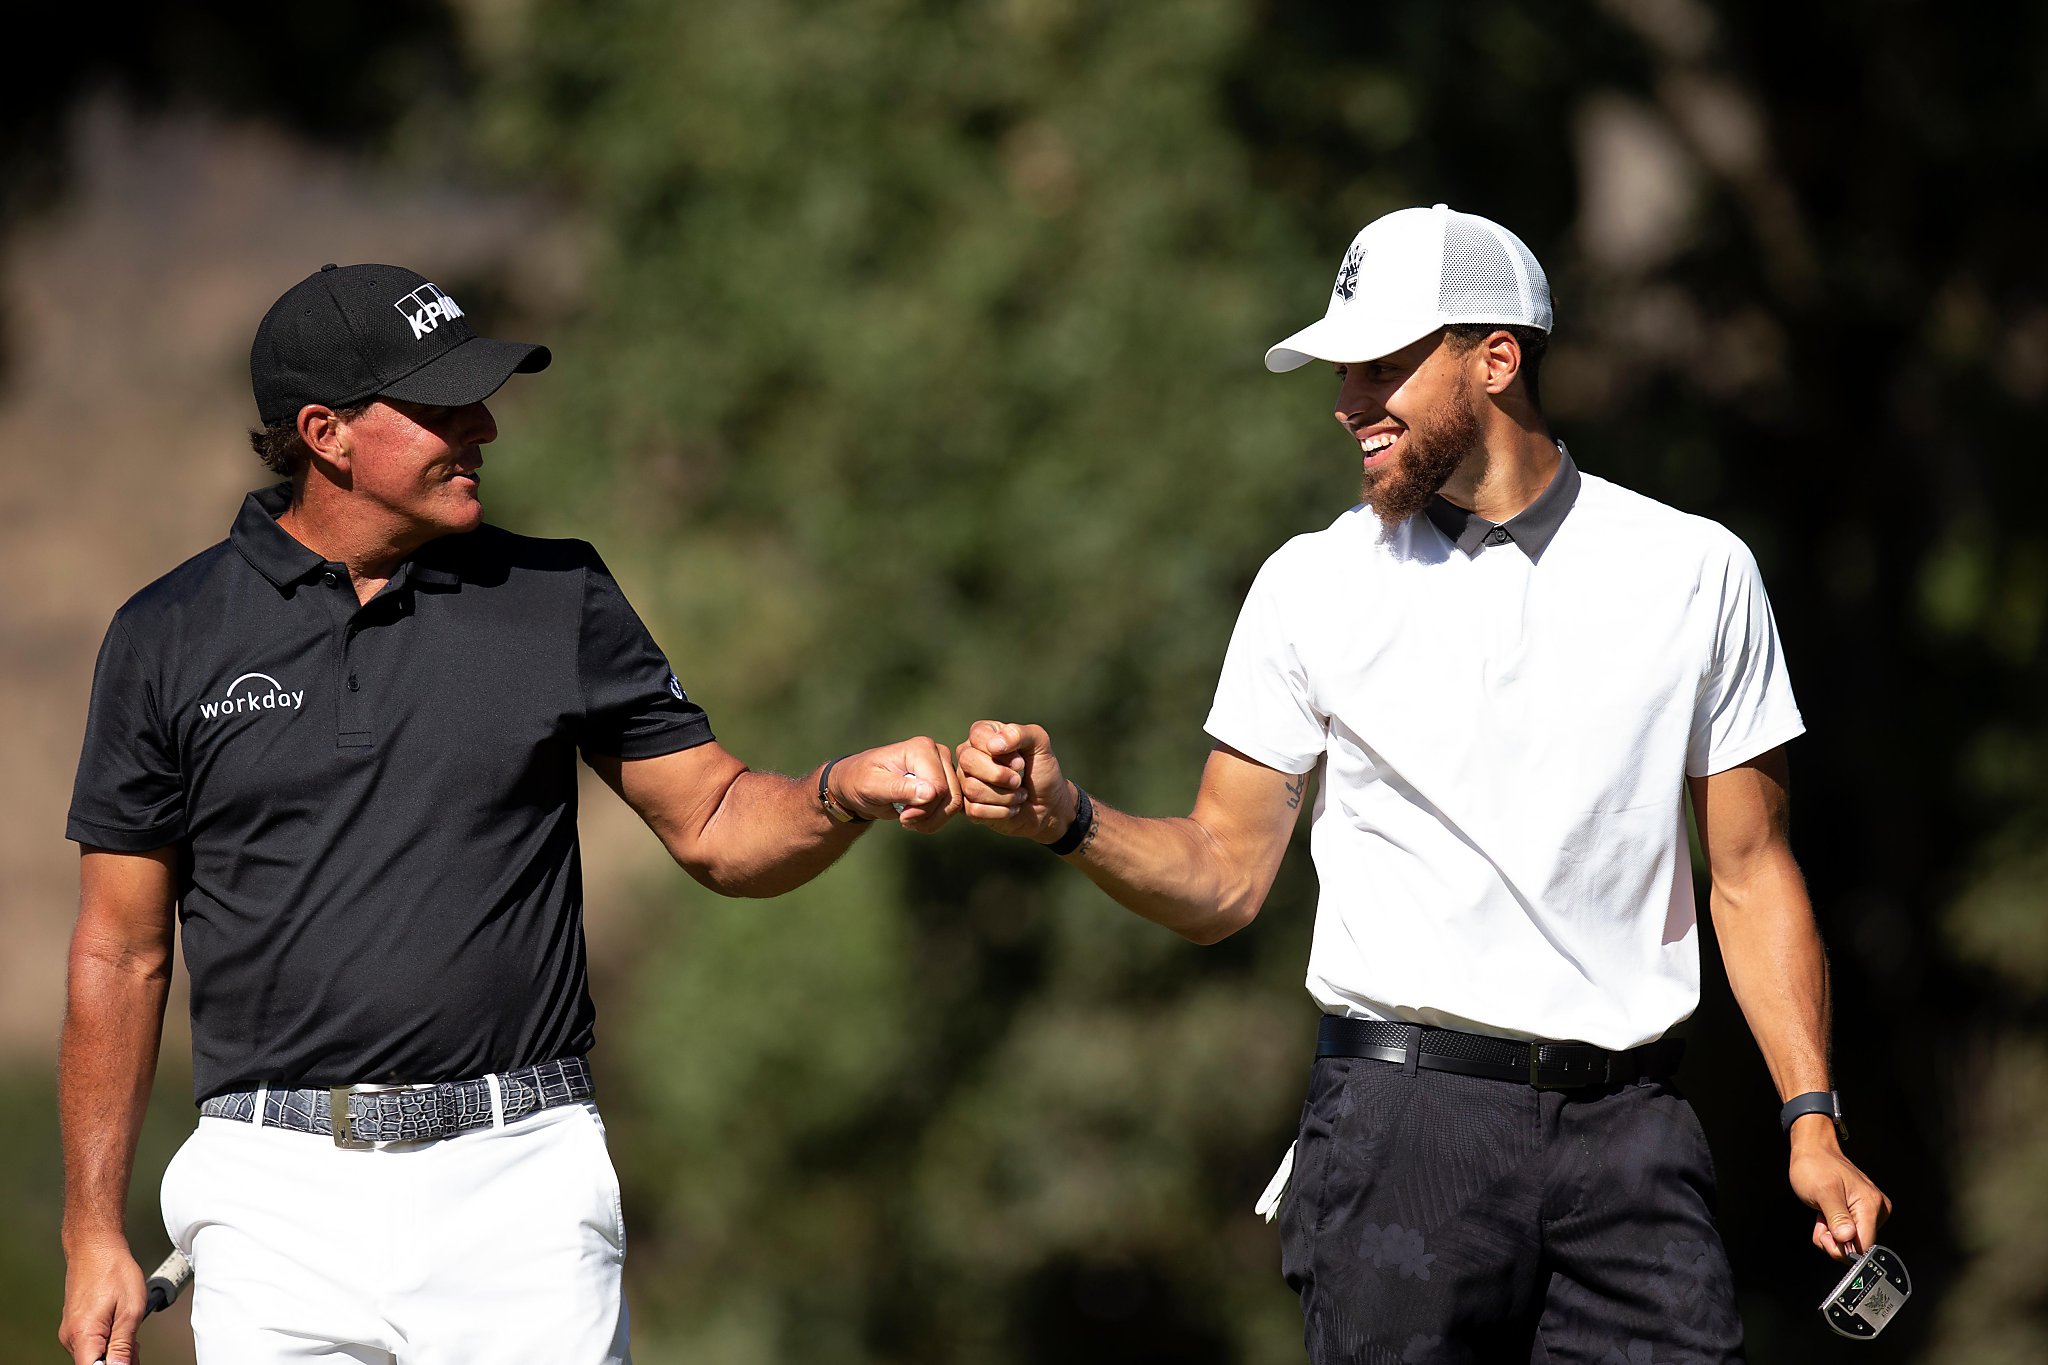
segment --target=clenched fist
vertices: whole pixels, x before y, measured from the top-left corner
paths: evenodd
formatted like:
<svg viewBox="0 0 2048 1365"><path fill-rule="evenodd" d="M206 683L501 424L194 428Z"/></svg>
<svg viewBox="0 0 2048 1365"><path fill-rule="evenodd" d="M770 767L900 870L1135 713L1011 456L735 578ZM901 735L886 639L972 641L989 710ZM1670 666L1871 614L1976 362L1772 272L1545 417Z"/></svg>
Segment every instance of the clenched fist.
<svg viewBox="0 0 2048 1365"><path fill-rule="evenodd" d="M1052 844L1065 834L1074 817L1077 799L1073 785L1064 777L1046 731L1040 726L983 720L973 724L967 740L956 747L965 812L973 821L1001 833Z"/></svg>

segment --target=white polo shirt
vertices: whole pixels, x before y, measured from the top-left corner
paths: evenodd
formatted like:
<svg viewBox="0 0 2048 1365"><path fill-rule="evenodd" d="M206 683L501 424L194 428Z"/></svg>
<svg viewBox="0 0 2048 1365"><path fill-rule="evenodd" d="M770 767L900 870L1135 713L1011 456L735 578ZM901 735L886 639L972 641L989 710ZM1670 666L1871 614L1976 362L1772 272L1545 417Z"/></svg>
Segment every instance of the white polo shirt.
<svg viewBox="0 0 2048 1365"><path fill-rule="evenodd" d="M1324 1011L1524 1038L1579 1040L1618 1050L1655 1039L1695 1009L1699 992L1697 925L1683 804L1684 777L1724 771L1802 733L1766 595L1750 552L1729 530L1576 470L1567 453L1541 499L1499 531L1444 502L1388 533L1366 505L1285 545L1264 564L1241 612L1206 728L1216 739L1284 772L1320 769L1311 840L1321 891L1306 985Z"/></svg>

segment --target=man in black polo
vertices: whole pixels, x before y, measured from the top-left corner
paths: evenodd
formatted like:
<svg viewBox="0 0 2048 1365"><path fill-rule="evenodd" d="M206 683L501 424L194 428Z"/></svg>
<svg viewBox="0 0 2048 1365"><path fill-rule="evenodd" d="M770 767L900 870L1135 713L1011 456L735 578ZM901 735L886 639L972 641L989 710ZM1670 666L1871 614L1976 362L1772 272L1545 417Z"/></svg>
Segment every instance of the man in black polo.
<svg viewBox="0 0 2048 1365"><path fill-rule="evenodd" d="M78 1362L130 1359L144 1288L121 1223L137 1134L156 1061L177 911L190 978L198 1129L165 1172L166 1229L198 1266L192 1322L202 1362L326 1359L392 1363L624 1361L623 1229L585 1058L594 1038L581 926L575 771L579 754L642 816L685 870L724 895L773 896L815 877L876 817L930 832L958 809L957 781L945 750L922 737L848 756L798 779L751 771L724 749L589 544L517 537L482 522L481 451L498 433L484 401L512 374L545 368L547 348L475 337L454 299L410 270L326 266L279 298L259 327L252 354L258 452L288 483L249 495L229 536L134 596L116 616L100 654L68 831L84 852L60 1068L68 1280L60 1339Z"/></svg>

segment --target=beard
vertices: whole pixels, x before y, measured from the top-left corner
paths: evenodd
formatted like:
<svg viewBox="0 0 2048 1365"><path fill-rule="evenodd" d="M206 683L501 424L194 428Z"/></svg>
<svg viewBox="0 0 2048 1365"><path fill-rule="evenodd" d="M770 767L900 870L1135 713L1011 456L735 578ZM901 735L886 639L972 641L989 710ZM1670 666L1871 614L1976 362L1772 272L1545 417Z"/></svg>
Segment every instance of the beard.
<svg viewBox="0 0 2048 1365"><path fill-rule="evenodd" d="M1404 448L1394 464L1362 472L1361 496L1388 530L1393 530L1426 507L1455 474L1468 455L1481 448L1481 430L1477 413L1465 393L1451 393L1428 412L1423 423L1409 428L1403 439Z"/></svg>

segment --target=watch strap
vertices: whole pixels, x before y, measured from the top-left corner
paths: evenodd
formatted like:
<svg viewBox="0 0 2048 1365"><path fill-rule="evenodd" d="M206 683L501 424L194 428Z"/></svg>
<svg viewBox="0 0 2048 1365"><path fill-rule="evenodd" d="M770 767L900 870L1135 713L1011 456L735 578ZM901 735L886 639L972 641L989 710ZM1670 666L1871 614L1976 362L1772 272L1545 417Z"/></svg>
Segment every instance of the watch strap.
<svg viewBox="0 0 2048 1365"><path fill-rule="evenodd" d="M1076 802L1075 813L1066 830L1059 839L1043 845L1056 855L1065 856L1076 851L1085 840L1094 823L1094 808L1092 800L1086 791L1075 784Z"/></svg>
<svg viewBox="0 0 2048 1365"><path fill-rule="evenodd" d="M1846 1134L1846 1128L1837 1091L1831 1090L1808 1092L1795 1096L1781 1107L1781 1128L1788 1133L1796 1120L1810 1114L1821 1114L1830 1117L1839 1136Z"/></svg>
<svg viewBox="0 0 2048 1365"><path fill-rule="evenodd" d="M824 812L833 822L843 825L858 825L871 822L871 818L857 814L839 802L829 789L829 777L837 763L850 755L842 755L826 763L820 771L817 789L817 799Z"/></svg>

